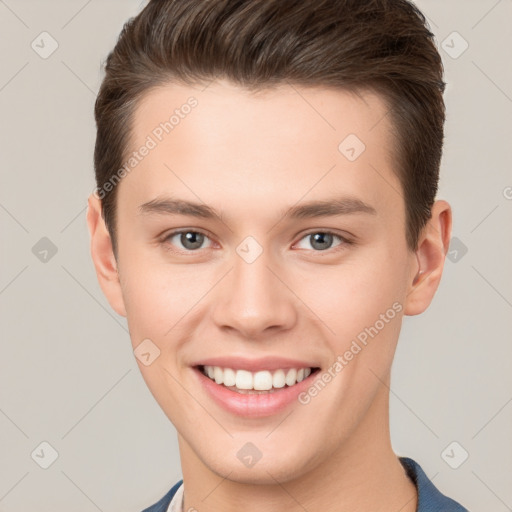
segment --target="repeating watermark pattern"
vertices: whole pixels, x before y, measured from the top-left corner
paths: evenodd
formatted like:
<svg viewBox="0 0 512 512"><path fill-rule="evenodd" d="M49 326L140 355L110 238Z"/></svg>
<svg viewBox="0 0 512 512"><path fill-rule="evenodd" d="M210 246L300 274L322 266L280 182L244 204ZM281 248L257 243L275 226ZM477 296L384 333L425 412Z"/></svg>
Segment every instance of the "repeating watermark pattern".
<svg viewBox="0 0 512 512"><path fill-rule="evenodd" d="M469 44L459 32L453 30L443 41L441 45L444 51L453 59L457 59L469 48Z"/></svg>
<svg viewBox="0 0 512 512"><path fill-rule="evenodd" d="M251 442L246 442L242 447L236 454L237 457L246 467L251 468L262 458L262 452Z"/></svg>
<svg viewBox="0 0 512 512"><path fill-rule="evenodd" d="M254 237L248 236L237 246L236 251L239 256L245 261L249 264L253 263L263 252L263 248L257 241Z"/></svg>
<svg viewBox="0 0 512 512"><path fill-rule="evenodd" d="M94 3L89 0L83 2L70 12L52 12L52 19L66 21L61 27L61 33L56 32L59 27L50 29L52 33L41 31L43 27L38 26L39 20L37 11L22 9L14 3L0 1L0 8L5 22L14 35L17 26L21 40L26 42L21 45L13 44L9 54L15 57L9 69L9 59L6 60L5 71L6 73L0 84L0 92L5 95L4 99L7 107L12 100L17 99L16 94L23 95L28 89L33 88L35 98L41 91L40 83L46 83L52 86L44 89L50 105L54 101L61 100L60 96L65 96L73 101L77 105L83 102L82 106L88 109L86 102L90 101L91 95L80 95L84 91L79 90L76 96L71 98L69 94L74 92L66 89L63 81L59 79L59 74L55 72L53 65L59 57L59 51L66 46L66 54L69 58L69 65L63 61L62 63L76 79L89 89L88 93L94 94L98 93L80 77L88 65L81 54L72 62L74 48L75 42L80 43L79 38L71 37L75 27L79 29L81 20L83 29L87 24L82 15L95 8ZM460 66L447 67L447 74L448 88L454 86L453 92L457 92L457 87L470 83L471 87L466 92L472 90L474 104L481 102L483 97L486 104L492 105L493 101L487 101L494 99L501 102L497 108L504 107L504 112L512 103L512 99L509 92L510 85L507 81L507 77L503 75L504 66L500 65L499 50L505 46L497 45L486 47L486 41L491 41L494 35L499 32L499 21L505 19L510 10L512 4L503 0L495 0L483 9L479 2L468 3L458 0L459 7L464 10L465 21L463 25L468 26L466 22L472 16L474 23L470 30L466 30L463 35L455 31L450 33L446 38L444 33L439 37L439 41L443 40L440 48L442 56L448 60L448 64L453 63L459 64L470 51L467 51L478 47L479 52L475 52L475 58L477 62L471 61L471 65L461 75ZM15 255L20 257L19 266L11 270L6 266L8 274L4 275L4 280L0 288L0 294L4 293L5 303L11 307L9 294L14 291L17 286L20 292L21 286L25 286L29 279L18 279L23 275L28 276L25 272L29 267L34 279L30 281L30 288L22 289L22 292L28 294L39 291L38 286L37 275L44 276L46 272L51 272L58 268L53 265L43 265L39 263L48 263L58 252L57 245L62 248L64 242L77 242L70 238L74 233L66 228L76 219L83 219L82 215L87 207L80 210L77 214L72 221L67 223L64 229L60 231L61 238L57 238L52 235L53 241L45 236L38 241L32 248L32 240L28 246L32 254L25 254L25 244L19 244L19 253ZM479 476L478 465L478 457L473 457L474 450L489 452L489 445L482 444L463 447L458 441L453 441L439 454L442 461L438 459L438 469L446 464L453 469L463 467L469 471L460 473L460 478L466 478L467 488L471 490L474 484L478 487L474 492L479 494L486 493L484 499L489 499L489 502L500 501L506 509L510 508L510 501L506 496L506 485L504 488L502 481L489 472L486 465L487 474ZM11 490L16 489L17 496L15 499L19 501L23 497L31 494L36 480L25 477L32 473L39 473L45 477L52 476L47 474L57 470L59 465L55 463L63 453L65 447L59 448L59 452L47 441L39 442L43 436L36 434L39 426L39 417L34 417L31 425L22 427L27 431L32 430L35 434L24 457L31 470L26 472L23 468L18 474L13 470L9 476L10 481L6 481L0 499L1 504L7 503L7 497L14 499ZM177 125L182 122L187 113L187 106L178 112L169 113L169 118L162 122L151 131L141 147L130 156L119 171L118 175L106 184L106 188L97 189L96 196L102 198L118 184L120 179L125 176L156 148L156 145L163 141L164 137L168 136ZM109 436L109 428L116 436L117 430L111 425L105 424L103 416L97 414L94 420L91 412L103 401L116 400L108 395L114 389L127 377L131 370L116 368L113 360L112 369L119 371L120 378L113 384L108 386L99 393L91 408L90 403L86 402L79 420L74 423L60 439L65 439L72 431L76 437L68 442L83 443L84 436L88 436L88 429L81 433L75 428L86 418L99 422L105 430L105 434ZM493 397L499 399L501 407L493 408L492 416L484 410L481 411L479 419L483 425L473 437L471 442L492 422L503 425L504 411L509 411L512 400L506 393L502 398L498 398L492 387L496 383L482 381L480 386L486 386L486 393L481 395L487 397L487 401ZM372 333L365 332L360 334L364 340L365 333L367 336L366 343L355 337L347 352L341 355L332 366L332 372L326 379L332 379L362 351L373 337ZM512 198L512 187L509 178L506 177L507 182L496 188L491 180L482 182L482 188L487 187L486 191L492 190L494 196L499 195L501 203L507 200L508 204L492 211L494 217L490 218L491 222L499 222L497 215L502 215ZM455 236L451 241L450 250L446 257L455 264L467 255L467 261L473 257L473 250L468 252L467 244L473 249L473 245L469 244L469 236L480 224L467 235L463 235L464 242ZM85 286L65 266L61 265L62 269L77 283L78 289L91 298L91 307L96 309L99 305L109 316L108 320L117 322L124 330L122 334L124 337L128 332L115 316L104 306L103 301L98 300L96 293L89 291L92 286ZM354 161L365 151L366 147L361 139L352 134L339 145L339 151L350 161ZM159 348L150 340L146 338L134 351L137 360L146 366L152 364L159 356ZM7 428L3 433L6 443L10 443L11 435L16 442L15 436L23 435L26 439L32 439L25 431L18 426L14 420L15 411L7 411L3 404L0 410L0 414L4 420L9 421L8 425L12 426L13 435ZM262 457L261 451L251 443L246 443L239 452L239 461L247 467L253 467ZM0 206L7 222L13 222L13 229L17 230L21 228L26 233L32 236L33 230L26 229L22 223L16 217L14 209L10 206L15 203L9 203L11 196L6 192L5 200L6 204ZM238 253L247 263L255 261L259 256L257 240L245 240L240 244ZM474 271L479 275L476 279L482 279L496 292L495 299L499 296L506 302L508 306L512 306L502 287L504 283L495 278L488 280L485 276L487 272L481 272L471 265ZM491 152L496 155L505 155L506 151L498 142L500 137L487 140L485 146L485 156ZM481 112L489 126L494 126L497 133L503 133L503 125L495 120L493 107ZM71 482L86 497L97 510L102 510L87 494L79 485L80 482L75 483L65 472L55 473L60 479L63 474L67 479L64 483L67 487ZM508 255L506 251L489 251L488 270L494 269L495 261ZM45 232L53 233L55 226L50 225L53 221L51 214L47 214L48 219L46 219L50 226L34 237L34 242ZM41 115L39 131L53 129L48 123L46 117ZM46 380L51 386L61 377L56 370ZM476 428L473 422L474 418L465 422L458 428L469 429ZM473 152L476 160L482 154L480 145L468 149ZM492 321L495 326L497 316L482 314L482 321ZM430 22L434 32L440 32L438 24L427 16ZM58 259L72 257L72 253L69 251L61 252ZM62 398L60 394L55 394L54 398L55 406L58 407ZM498 450L496 458L497 463L491 466L499 468L501 452ZM86 307L82 313L86 316L93 316L94 312ZM505 434L500 440L498 436L491 442L498 443L508 439ZM68 333L70 339L74 334L75 327L71 327ZM21 164L24 169L31 169L28 161ZM44 295L52 301L59 294ZM73 151L70 146L61 145L64 151ZM38 209L37 216L42 216L46 215L44 210ZM20 152L15 157L23 159L26 152ZM98 454L91 448L91 461ZM30 219L24 219L23 223L29 228ZM326 122L327 120L318 109L314 109ZM190 507L186 512L198 512L194 507ZM489 221L482 225L484 230L490 226ZM464 216L464 210L458 212L459 219ZM56 131L53 138L58 141L60 137ZM455 15L452 22L460 24ZM465 271L465 266L458 266L461 272ZM70 359L67 364L74 364L76 360ZM38 469L50 469L42 474ZM493 168L492 172L502 172L497 168ZM19 302L22 307L26 306L23 300ZM191 111L195 106L187 103ZM470 353L465 353L463 357L471 357ZM498 25L492 26L493 20L497 21ZM16 464L11 463L9 467L16 468ZM369 162L368 164L377 172L376 168ZM490 211L494 205L490 205L486 211ZM52 397L46 394L47 399L51 401ZM16 57L16 46L20 49ZM142 7L148 0L144 0L141 4ZM19 329L18 322L13 328ZM41 341L34 338L33 343ZM30 94L25 94L26 98L30 98ZM26 255L28 261L22 261ZM484 439L480 439L479 443L484 443ZM55 309L60 306L56 302ZM63 323L61 330L66 328ZM15 111L13 115L15 116L19 113ZM459 432L462 437L465 432ZM470 459L467 447L471 453ZM67 162L64 158L60 162ZM509 225L504 222L503 227ZM63 493L56 493L59 497ZM33 260L34 255L38 261ZM498 359L500 353L496 352ZM34 467L32 461L38 466ZM33 34L38 34L34 39ZM85 66L80 71L81 65ZM13 185L18 185L14 180ZM10 249L9 244L4 244ZM335 369L340 369L337 374ZM506 454L506 449L501 451ZM93 63L94 67L99 63ZM493 283L499 283L497 287ZM312 394L308 398L312 400ZM496 474L502 474L498 470ZM17 38L12 39L15 43ZM41 290L47 292L46 288ZM31 449L38 443L37 447ZM49 6L45 6L47 11ZM26 16L26 21L22 18ZM31 32L26 32L27 28ZM511 311L506 308L506 312ZM11 462L6 459L6 463ZM23 504L18 505L23 508ZM14 314L13 319L17 318ZM442 20L447 22L451 20ZM478 30L472 30L478 27ZM451 71L456 69L460 71ZM9 453L6 458L9 459ZM453 28L452 26L447 32ZM235 464L239 463L235 460Z"/></svg>
<svg viewBox="0 0 512 512"><path fill-rule="evenodd" d="M457 237L452 237L450 241L449 248L447 253L447 257L452 263L457 263L466 255L468 251L468 247Z"/></svg>
<svg viewBox="0 0 512 512"><path fill-rule="evenodd" d="M350 134L339 144L338 149L341 154L351 162L353 162L366 150L366 146L361 139L354 134Z"/></svg>
<svg viewBox="0 0 512 512"><path fill-rule="evenodd" d="M31 456L34 461L43 469L48 469L57 459L59 455L56 449L47 441L43 441L32 451Z"/></svg>
<svg viewBox="0 0 512 512"><path fill-rule="evenodd" d="M43 263L47 263L57 254L58 250L57 246L47 237L42 237L32 248L32 253Z"/></svg>
<svg viewBox="0 0 512 512"><path fill-rule="evenodd" d="M142 341L134 350L133 352L135 356L143 365L148 366L152 364L160 355L160 349L154 342L147 338Z"/></svg>
<svg viewBox="0 0 512 512"><path fill-rule="evenodd" d="M364 328L351 343L350 347L342 355L338 355L336 359L327 370L320 373L315 379L309 388L299 394L298 399L299 403L306 405L324 389L354 358L357 355L368 345L369 337L372 339L379 334L389 322L395 318L397 314L403 310L403 305L397 301L384 313L380 313L379 318L372 326Z"/></svg>
<svg viewBox="0 0 512 512"><path fill-rule="evenodd" d="M59 45L56 39L52 35L45 31L43 31L32 41L31 46L34 51L43 59L47 59L58 49Z"/></svg>
<svg viewBox="0 0 512 512"><path fill-rule="evenodd" d="M199 103L195 97L192 96L187 99L187 102L174 110L172 115L166 120L154 127L151 133L147 135L144 143L137 150L133 151L130 157L125 162L102 186L95 189L94 194L97 198L101 200L117 186L119 182L143 161L145 157L149 155L151 151L157 147L160 142L186 118Z"/></svg>
<svg viewBox="0 0 512 512"><path fill-rule="evenodd" d="M441 458L453 469L457 469L469 458L469 454L461 444L456 441L452 441L441 453Z"/></svg>

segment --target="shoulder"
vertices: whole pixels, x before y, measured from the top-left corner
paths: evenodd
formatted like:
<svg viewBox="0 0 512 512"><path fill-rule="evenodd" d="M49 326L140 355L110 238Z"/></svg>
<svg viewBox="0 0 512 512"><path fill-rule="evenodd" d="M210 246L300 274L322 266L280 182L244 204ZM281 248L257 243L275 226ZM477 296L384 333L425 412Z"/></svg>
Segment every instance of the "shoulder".
<svg viewBox="0 0 512 512"><path fill-rule="evenodd" d="M167 512L170 503L172 499L181 485L183 481L181 480L175 484L158 502L143 510L142 512Z"/></svg>
<svg viewBox="0 0 512 512"><path fill-rule="evenodd" d="M440 492L434 485L426 475L419 464L412 459L405 457L398 457L404 467L408 475L415 484L418 492L418 503L417 512L468 512L468 510L458 503Z"/></svg>

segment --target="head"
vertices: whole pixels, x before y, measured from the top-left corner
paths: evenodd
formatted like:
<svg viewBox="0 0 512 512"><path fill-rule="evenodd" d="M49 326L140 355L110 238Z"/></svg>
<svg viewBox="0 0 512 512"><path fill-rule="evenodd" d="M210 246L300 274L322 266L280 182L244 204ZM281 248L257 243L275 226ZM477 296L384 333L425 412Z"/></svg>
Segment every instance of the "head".
<svg viewBox="0 0 512 512"><path fill-rule="evenodd" d="M233 1L171 0L150 2L138 16L128 21L106 63L106 72L96 103L97 136L94 159L98 190L90 197L88 219L92 240L92 253L101 286L114 310L128 319L133 348L143 347L153 355L139 367L152 393L179 432L181 449L213 471L243 481L267 481L269 473L281 481L306 472L337 451L353 449L355 436L370 435L378 423L385 429L386 387L403 315L415 315L428 308L440 280L451 227L450 205L436 198L443 139L444 110L441 60L422 14L406 0ZM259 364L261 370L302 366L314 369L299 398L284 408L250 415L223 408L204 387L204 365L217 366ZM248 469L236 454L249 441L262 453L261 463Z"/></svg>

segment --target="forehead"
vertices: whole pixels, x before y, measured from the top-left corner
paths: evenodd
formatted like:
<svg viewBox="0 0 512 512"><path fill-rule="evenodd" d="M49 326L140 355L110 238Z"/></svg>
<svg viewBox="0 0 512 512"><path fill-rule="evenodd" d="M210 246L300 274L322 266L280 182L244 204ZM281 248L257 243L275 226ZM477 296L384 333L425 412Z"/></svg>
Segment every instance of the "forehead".
<svg viewBox="0 0 512 512"><path fill-rule="evenodd" d="M303 87L291 84L283 84L274 87L250 91L225 80L218 80L205 86L187 86L175 84L168 84L151 89L142 96L135 110L131 143L143 142L142 137L152 133L159 139L158 127L164 129L163 138L171 133L162 126L170 122L173 135L177 136L187 128L204 142L209 140L215 143L220 139L242 141L244 150L257 145L265 137L282 143L294 144L303 139L325 139L330 147L349 133L353 133L368 141L389 132L389 120L384 119L389 109L381 95L368 91L352 91L323 87ZM370 135L374 128L382 124L381 129ZM323 144L318 150L326 149L327 144Z"/></svg>
<svg viewBox="0 0 512 512"><path fill-rule="evenodd" d="M375 204L396 201L400 185L393 171L394 159L394 141L387 114L389 109L381 97L370 92L358 93L319 87L301 87L290 84L252 92L225 81L216 81L205 87L170 84L156 88L145 94L136 108L131 129L130 151L136 151L144 146L152 147L120 184L142 203L160 195L166 190L176 191L177 187L186 195L219 204L228 201L235 207L238 199L240 208L250 208L251 201L267 204L279 202L294 203L307 194L310 200L334 191L362 196L365 201Z"/></svg>

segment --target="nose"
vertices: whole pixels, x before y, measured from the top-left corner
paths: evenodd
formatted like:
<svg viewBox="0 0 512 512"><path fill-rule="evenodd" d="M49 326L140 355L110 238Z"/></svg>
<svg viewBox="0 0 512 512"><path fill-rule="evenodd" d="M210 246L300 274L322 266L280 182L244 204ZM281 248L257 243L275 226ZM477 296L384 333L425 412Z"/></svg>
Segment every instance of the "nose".
<svg viewBox="0 0 512 512"><path fill-rule="evenodd" d="M226 331L232 331L237 337L250 339L254 341L261 340L270 335L275 336L278 332L291 329L297 320L297 311L295 306L294 295L286 283L286 278L264 250L256 260L249 263L235 253L233 260L233 268L217 288L213 313L213 320L220 329Z"/></svg>

